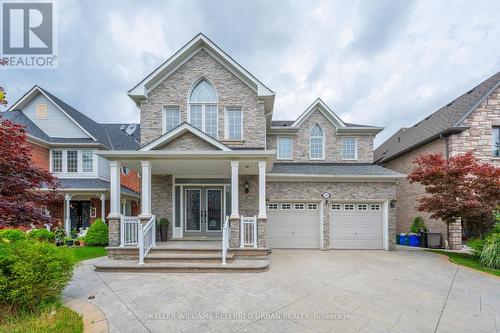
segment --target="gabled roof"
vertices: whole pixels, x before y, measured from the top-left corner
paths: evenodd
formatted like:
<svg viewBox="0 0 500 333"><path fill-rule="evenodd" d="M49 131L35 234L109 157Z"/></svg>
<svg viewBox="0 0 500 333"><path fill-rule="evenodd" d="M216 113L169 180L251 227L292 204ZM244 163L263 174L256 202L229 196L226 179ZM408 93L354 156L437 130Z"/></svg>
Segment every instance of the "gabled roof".
<svg viewBox="0 0 500 333"><path fill-rule="evenodd" d="M468 128L464 126L463 122L484 100L500 86L500 71L494 75L433 113L410 128L402 128L383 143L374 151L374 160L378 163L385 163L415 149L433 141L440 137L460 132Z"/></svg>
<svg viewBox="0 0 500 333"><path fill-rule="evenodd" d="M213 42L203 34L199 33L172 56L163 63L131 89L127 94L137 103L146 99L149 92L161 82L174 72L183 64L199 51L203 49L206 51L257 93L258 96L263 98L267 105L266 109L271 111L275 93L266 86L233 59Z"/></svg>
<svg viewBox="0 0 500 333"><path fill-rule="evenodd" d="M101 145L109 149L117 149L126 150L131 149L135 150L139 148L138 138L129 135L121 129L125 125L117 124L99 124L46 90L36 85L4 112L0 113L3 117L19 124L26 126L26 131L29 136L46 144L94 144ZM56 106L63 113L89 136L88 138L66 138L50 137L21 111L30 101L39 94L42 94ZM140 135L138 131L133 135Z"/></svg>
<svg viewBox="0 0 500 333"><path fill-rule="evenodd" d="M271 122L271 129L277 132L289 130L298 130L301 124L316 111L321 112L335 127L338 132L354 133L358 132L361 133L367 133L376 134L383 130L383 127L378 127L348 123L346 123L336 114L318 97L295 121L287 120L277 120Z"/></svg>
<svg viewBox="0 0 500 333"><path fill-rule="evenodd" d="M174 140L184 134L189 132L202 140L223 151L231 151L231 149L217 140L186 122L183 123L166 133L142 147L139 151L146 151L153 150L166 144Z"/></svg>

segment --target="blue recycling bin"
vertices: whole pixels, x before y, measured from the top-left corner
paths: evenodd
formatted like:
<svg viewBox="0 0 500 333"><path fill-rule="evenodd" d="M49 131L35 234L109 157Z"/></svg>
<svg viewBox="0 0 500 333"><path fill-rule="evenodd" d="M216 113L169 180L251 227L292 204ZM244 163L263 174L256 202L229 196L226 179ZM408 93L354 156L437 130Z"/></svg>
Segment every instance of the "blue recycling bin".
<svg viewBox="0 0 500 333"><path fill-rule="evenodd" d="M408 244L408 236L405 234L400 234L399 237L399 244L402 245L407 246Z"/></svg>
<svg viewBox="0 0 500 333"><path fill-rule="evenodd" d="M420 245L420 236L418 235L409 235L408 238L408 245L414 247L419 247Z"/></svg>

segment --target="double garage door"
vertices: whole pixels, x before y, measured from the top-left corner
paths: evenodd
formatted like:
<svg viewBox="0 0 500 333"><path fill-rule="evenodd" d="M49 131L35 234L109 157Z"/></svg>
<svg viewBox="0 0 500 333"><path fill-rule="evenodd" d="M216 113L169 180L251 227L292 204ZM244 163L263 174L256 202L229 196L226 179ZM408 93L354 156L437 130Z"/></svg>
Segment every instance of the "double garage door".
<svg viewBox="0 0 500 333"><path fill-rule="evenodd" d="M382 204L354 202L351 203L332 203L329 208L331 212L331 244L333 249L383 249L383 221ZM271 248L320 248L320 231L322 220L319 203L297 203L277 202L268 204L268 243Z"/></svg>

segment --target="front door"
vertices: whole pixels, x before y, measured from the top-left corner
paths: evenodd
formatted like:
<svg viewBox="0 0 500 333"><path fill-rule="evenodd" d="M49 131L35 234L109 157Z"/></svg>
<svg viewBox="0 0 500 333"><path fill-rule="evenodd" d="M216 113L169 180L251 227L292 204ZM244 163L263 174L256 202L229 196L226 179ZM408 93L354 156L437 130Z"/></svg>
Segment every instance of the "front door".
<svg viewBox="0 0 500 333"><path fill-rule="evenodd" d="M78 232L80 228L84 229L90 226L90 211L91 205L90 201L71 201L70 208L71 230L76 229Z"/></svg>
<svg viewBox="0 0 500 333"><path fill-rule="evenodd" d="M224 211L223 188L188 187L184 189L184 236L189 237L220 237L222 228Z"/></svg>

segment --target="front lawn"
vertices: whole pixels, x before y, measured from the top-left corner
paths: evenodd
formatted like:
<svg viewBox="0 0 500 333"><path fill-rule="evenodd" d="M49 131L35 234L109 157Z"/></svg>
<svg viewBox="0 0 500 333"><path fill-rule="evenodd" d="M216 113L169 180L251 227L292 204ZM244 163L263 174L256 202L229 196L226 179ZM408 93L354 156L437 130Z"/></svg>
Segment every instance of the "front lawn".
<svg viewBox="0 0 500 333"><path fill-rule="evenodd" d="M59 303L55 303L45 306L35 312L25 312L20 314L10 313L7 311L2 310L0 316L0 333L44 333L48 332L69 333L78 333L83 332L83 324L81 316L68 308L63 306Z"/></svg>
<svg viewBox="0 0 500 333"><path fill-rule="evenodd" d="M428 250L428 251L448 256L450 261L456 264L485 272L493 275L500 276L500 269L495 269L486 267L482 265L479 261L479 259L469 254L463 253L450 252L438 250Z"/></svg>
<svg viewBox="0 0 500 333"><path fill-rule="evenodd" d="M92 247L88 246L71 246L73 247L69 247L69 248L74 254L78 261L86 260L105 256L107 255L107 251L105 247L99 246Z"/></svg>

